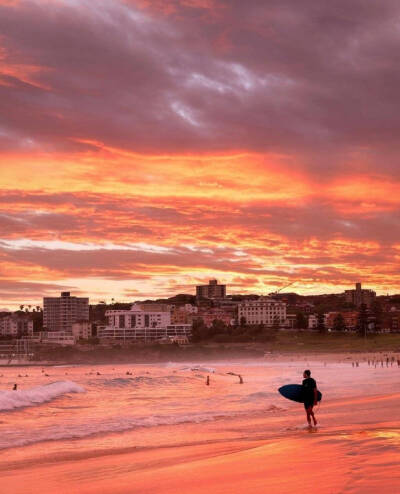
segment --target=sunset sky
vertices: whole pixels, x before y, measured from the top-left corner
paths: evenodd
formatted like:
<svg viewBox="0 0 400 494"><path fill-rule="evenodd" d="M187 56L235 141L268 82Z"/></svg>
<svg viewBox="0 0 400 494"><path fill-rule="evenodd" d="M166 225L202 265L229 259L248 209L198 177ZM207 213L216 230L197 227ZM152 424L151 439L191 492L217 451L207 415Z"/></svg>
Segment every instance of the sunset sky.
<svg viewBox="0 0 400 494"><path fill-rule="evenodd" d="M15 307L22 303L40 304L42 298L66 290L90 297L91 302L114 299L124 301L194 292L194 285L214 277L228 285L228 293L266 293L295 281L290 290L305 294L343 291L358 281L382 294L400 292L400 109L400 2L393 0L301 0L0 0L0 307Z"/></svg>

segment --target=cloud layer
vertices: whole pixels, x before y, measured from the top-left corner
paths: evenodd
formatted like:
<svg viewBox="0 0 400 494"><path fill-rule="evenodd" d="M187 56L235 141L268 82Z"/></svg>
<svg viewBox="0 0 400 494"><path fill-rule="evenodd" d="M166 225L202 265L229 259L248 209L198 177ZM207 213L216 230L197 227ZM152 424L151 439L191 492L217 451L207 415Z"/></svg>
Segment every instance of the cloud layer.
<svg viewBox="0 0 400 494"><path fill-rule="evenodd" d="M33 282L31 301L39 301L41 292L66 286L94 294L94 298L163 295L179 290L193 291L192 284L216 276L229 283L234 291L266 291L295 280L295 289L303 293L339 290L359 279L383 291L400 289L398 270L400 239L398 143L400 120L398 109L400 70L396 60L400 42L400 5L394 1L336 0L326 3L287 1L179 0L163 1L129 0L73 1L19 0L0 2L0 211L1 305L19 303Z"/></svg>

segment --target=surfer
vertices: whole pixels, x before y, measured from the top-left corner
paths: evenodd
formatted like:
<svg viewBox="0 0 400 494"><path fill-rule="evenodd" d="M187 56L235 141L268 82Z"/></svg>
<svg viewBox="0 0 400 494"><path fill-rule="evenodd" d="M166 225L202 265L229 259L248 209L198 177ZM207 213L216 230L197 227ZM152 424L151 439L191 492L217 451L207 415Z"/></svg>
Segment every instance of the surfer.
<svg viewBox="0 0 400 494"><path fill-rule="evenodd" d="M317 421L314 415L313 408L317 403L318 399L317 390L317 385L315 380L311 376L311 371L307 369L303 372L302 392L304 399L304 407L306 412L308 425L311 427L311 417L316 427Z"/></svg>

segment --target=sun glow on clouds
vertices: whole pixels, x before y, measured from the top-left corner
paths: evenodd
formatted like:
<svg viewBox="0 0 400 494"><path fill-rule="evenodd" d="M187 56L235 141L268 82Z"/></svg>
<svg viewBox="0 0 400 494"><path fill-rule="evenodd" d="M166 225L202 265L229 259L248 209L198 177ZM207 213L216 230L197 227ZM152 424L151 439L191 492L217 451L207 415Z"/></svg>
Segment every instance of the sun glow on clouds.
<svg viewBox="0 0 400 494"><path fill-rule="evenodd" d="M30 302L39 302L42 295L67 289L101 298L134 299L165 296L178 292L194 293L194 284L216 277L230 285L230 293L266 293L295 280L298 293L337 292L359 280L382 292L400 290L399 260L400 198L397 134L400 128L397 112L398 88L398 66L392 62L399 51L393 30L384 28L400 15L398 2L388 2L385 10L371 3L359 10L356 0L346 3L346 17L335 2L315 9L291 0L285 8L259 5L257 11L243 2L102 0L94 10L91 2L30 0L0 1L0 165L0 305L17 305L30 294ZM356 11L357 25L342 21ZM371 25L379 35L371 46Z"/></svg>

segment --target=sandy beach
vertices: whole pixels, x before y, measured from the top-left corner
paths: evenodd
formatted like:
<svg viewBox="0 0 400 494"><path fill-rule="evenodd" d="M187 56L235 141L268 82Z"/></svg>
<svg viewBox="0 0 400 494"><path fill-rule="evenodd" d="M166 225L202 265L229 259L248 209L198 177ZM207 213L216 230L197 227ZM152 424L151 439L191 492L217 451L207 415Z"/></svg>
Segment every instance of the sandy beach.
<svg viewBox="0 0 400 494"><path fill-rule="evenodd" d="M41 429L41 417L54 412L54 407L70 412L59 419L64 423L60 432L61 422L52 426L53 437L37 434L13 447L7 447L3 440L0 461L3 494L48 493L76 494L181 493L307 493L314 489L320 493L390 493L400 491L399 455L400 437L400 403L399 368L396 361L375 367L372 363L373 355L358 355L359 368L352 365L352 356L342 355L332 358L291 356L248 362L213 363L204 368L199 364L140 367L135 370L142 378L139 386L115 377L103 379L104 375L125 374L126 368L54 368L52 374L72 374L74 383L86 389L84 393L60 395L48 403L2 412L1 433L8 435L11 444L14 438L6 422L30 421L29 426ZM304 412L301 405L285 400L276 393L276 385L292 381L306 364L312 369L324 396L317 410L319 426L311 430L306 428ZM135 422L126 423L125 412L119 404L119 427L105 427L105 421L98 421L90 397L108 399L110 383L118 382L117 395L136 399L132 415L140 408L138 401L142 400L140 419L146 409L160 422L141 423L138 416ZM188 404L184 418L170 415L165 419L164 411L172 410L179 388L182 392L178 399ZM157 382L158 403L165 410L150 409L144 393L154 394L151 379ZM227 369L242 372L246 382L241 387ZM76 428L76 423L90 420L96 427L91 431ZM205 375L211 375L211 386L206 388L203 379ZM33 415L39 413L35 426Z"/></svg>

